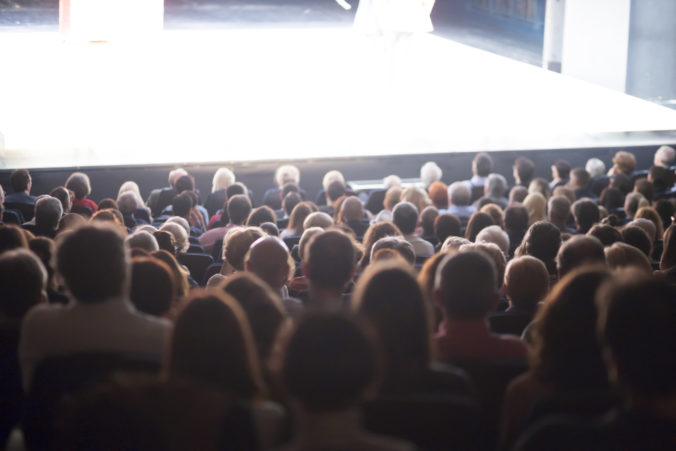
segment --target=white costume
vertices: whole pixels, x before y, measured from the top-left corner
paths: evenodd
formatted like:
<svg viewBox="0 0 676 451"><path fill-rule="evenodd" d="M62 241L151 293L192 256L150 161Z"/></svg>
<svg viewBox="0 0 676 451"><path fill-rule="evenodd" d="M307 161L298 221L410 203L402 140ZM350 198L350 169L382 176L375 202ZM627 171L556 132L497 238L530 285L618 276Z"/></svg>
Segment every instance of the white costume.
<svg viewBox="0 0 676 451"><path fill-rule="evenodd" d="M355 17L354 26L357 31L366 34L410 33L431 32L433 28L430 15L435 0L360 0Z"/></svg>

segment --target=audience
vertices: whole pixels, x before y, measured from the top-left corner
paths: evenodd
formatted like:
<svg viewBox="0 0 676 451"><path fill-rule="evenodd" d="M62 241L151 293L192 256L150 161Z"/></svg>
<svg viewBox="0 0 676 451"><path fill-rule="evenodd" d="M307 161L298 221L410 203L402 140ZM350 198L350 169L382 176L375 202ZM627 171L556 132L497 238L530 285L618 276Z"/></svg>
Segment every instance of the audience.
<svg viewBox="0 0 676 451"><path fill-rule="evenodd" d="M409 242L413 247L416 257L428 257L434 255L434 248L432 244L415 234L418 221L418 209L412 203L408 202L402 201L393 209L393 222L401 232L405 240Z"/></svg>

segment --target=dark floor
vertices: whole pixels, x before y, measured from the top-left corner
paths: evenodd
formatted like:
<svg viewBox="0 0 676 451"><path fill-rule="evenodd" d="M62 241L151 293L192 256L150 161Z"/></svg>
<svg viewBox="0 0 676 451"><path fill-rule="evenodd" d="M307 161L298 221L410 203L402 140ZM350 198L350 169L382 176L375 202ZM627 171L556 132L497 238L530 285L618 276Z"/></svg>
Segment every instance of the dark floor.
<svg viewBox="0 0 676 451"><path fill-rule="evenodd" d="M167 0L165 8L165 28L170 30L183 29L250 27L263 26L267 27L332 26L349 26L353 18L354 11L345 11L332 0L202 0L195 1L176 0ZM452 0L437 0L433 14L436 33L455 41L534 65L540 65L542 48L542 32L535 30L521 30L467 13ZM58 0L0 0L0 31L27 29L38 31L55 31L58 26ZM347 0L356 6L358 0Z"/></svg>

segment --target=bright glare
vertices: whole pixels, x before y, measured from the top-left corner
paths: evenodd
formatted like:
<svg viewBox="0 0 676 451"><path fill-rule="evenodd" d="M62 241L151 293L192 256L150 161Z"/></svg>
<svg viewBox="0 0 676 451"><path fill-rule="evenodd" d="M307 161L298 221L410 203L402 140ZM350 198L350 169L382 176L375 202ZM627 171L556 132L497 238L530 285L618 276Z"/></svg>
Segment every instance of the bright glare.
<svg viewBox="0 0 676 451"><path fill-rule="evenodd" d="M0 167L40 167L311 158L487 150L580 147L664 140L656 131L676 130L676 111L430 35L416 36L391 51L378 39L358 36L350 28L306 29L251 29L196 31L166 31L144 42L64 43L58 33L0 33L0 132L4 137L4 151L0 156Z"/></svg>

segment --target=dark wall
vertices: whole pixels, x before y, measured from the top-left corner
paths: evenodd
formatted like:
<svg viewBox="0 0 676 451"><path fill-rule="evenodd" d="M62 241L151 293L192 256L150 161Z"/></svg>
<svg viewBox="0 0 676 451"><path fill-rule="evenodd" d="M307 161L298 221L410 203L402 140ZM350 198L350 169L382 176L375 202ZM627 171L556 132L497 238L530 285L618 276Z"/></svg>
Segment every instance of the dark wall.
<svg viewBox="0 0 676 451"><path fill-rule="evenodd" d="M301 185L313 197L320 190L322 177L329 170L336 169L341 171L348 180L378 179L391 174L396 174L403 178L418 177L420 168L426 161L435 161L443 169L443 181L447 183L471 177L471 162L475 153L451 153L351 158L347 159L328 159L289 161L299 167L301 174ZM82 170L89 175L92 185L92 199L96 201L106 197L116 197L118 188L124 181L133 180L139 184L142 195L145 199L153 188L166 186L168 172L176 166L166 165L130 166L42 169L31 170L33 181L33 194L47 193L56 186L63 185L69 174L76 170ZM515 158L522 155L532 159L536 165L536 175L550 180L552 163L559 159L566 159L575 167L584 165L588 158L597 157L603 160L609 169L613 154L619 150L629 150L636 155L639 168L649 168L656 146L649 147L566 149L557 150L513 151L490 152L494 161L494 170L505 175L512 184L512 165ZM246 184L254 193L254 203L260 204L265 190L274 186L273 174L280 161L247 162L201 164L197 165L186 164L180 165L195 177L196 183L204 198L210 190L213 174L218 167L227 166L234 170L238 180ZM0 171L0 182L7 192L11 192L9 181L10 171Z"/></svg>

